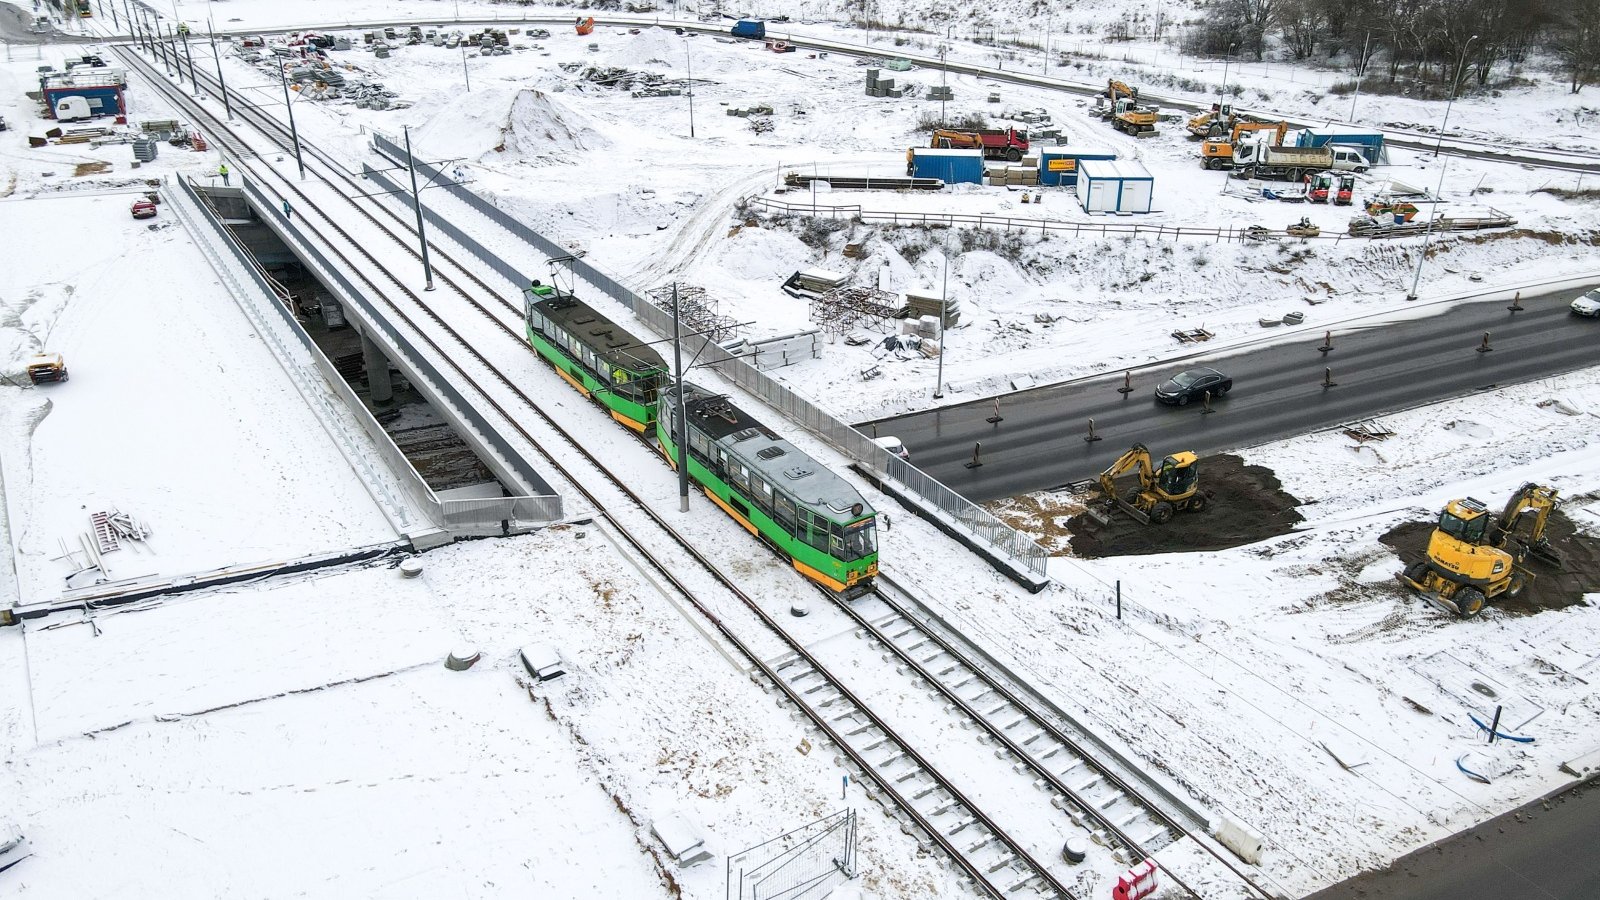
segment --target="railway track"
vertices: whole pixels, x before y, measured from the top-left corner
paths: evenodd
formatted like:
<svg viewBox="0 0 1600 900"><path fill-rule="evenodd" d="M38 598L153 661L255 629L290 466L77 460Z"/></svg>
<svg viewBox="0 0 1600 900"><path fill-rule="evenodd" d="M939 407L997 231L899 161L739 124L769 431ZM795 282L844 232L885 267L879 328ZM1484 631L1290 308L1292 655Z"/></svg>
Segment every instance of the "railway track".
<svg viewBox="0 0 1600 900"><path fill-rule="evenodd" d="M904 817L904 827L942 851L977 891L996 898L1073 897L1072 893L1027 847L966 796L961 789L787 631L722 569L668 522L489 359L438 310L444 306L471 307L521 344L520 328L507 325L501 311L519 308L436 247L438 290L426 301L377 257L376 248L326 213L316 191L275 170L258 147L217 115L192 100L131 49L117 47L118 56L164 93L235 160L240 176L251 176L294 198L297 228L339 237L326 242L346 270L367 283L419 342L432 348L579 494L605 519L620 541L699 614L822 732ZM676 573L690 567L709 573L721 589L787 649L780 655L788 668L804 664L813 680L798 689L762 656L752 641ZM420 254L407 243L403 217L379 204L393 226L355 199L363 193L353 176L315 147L302 140L309 169L353 188L353 195L342 195L366 220L420 262ZM278 134L278 151L288 131L235 94L237 112L265 135ZM515 416L508 402L533 415L558 438L565 461ZM967 838L955 840L932 818L936 815L957 817ZM485 306L463 285L465 280L496 298L500 312ZM942 799L936 813L920 802L931 795ZM906 772L915 772L916 791L908 790ZM463 366L456 359L463 352L475 365ZM887 759L868 755L889 748ZM848 719L850 734L838 726ZM354 247L357 260L343 248Z"/></svg>

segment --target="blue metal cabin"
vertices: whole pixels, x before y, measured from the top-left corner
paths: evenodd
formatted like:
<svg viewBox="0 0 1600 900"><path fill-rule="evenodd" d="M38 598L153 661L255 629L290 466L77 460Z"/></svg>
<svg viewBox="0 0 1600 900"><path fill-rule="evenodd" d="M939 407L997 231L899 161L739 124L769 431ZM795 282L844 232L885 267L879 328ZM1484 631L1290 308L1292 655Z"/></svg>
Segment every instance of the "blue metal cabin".
<svg viewBox="0 0 1600 900"><path fill-rule="evenodd" d="M731 29L732 36L737 37L756 39L765 39L765 29L764 22L756 20L740 20Z"/></svg>
<svg viewBox="0 0 1600 900"><path fill-rule="evenodd" d="M87 103L92 116L126 116L124 96L125 75L119 70L102 68L80 69L69 72L45 74L40 81L42 96L50 116L55 119L60 101L69 97L82 97Z"/></svg>
<svg viewBox="0 0 1600 900"><path fill-rule="evenodd" d="M1082 160L1112 160L1116 158L1115 151L1104 149L1085 149L1065 147L1040 150L1040 185L1063 186L1071 186L1077 183L1079 165Z"/></svg>
<svg viewBox="0 0 1600 900"><path fill-rule="evenodd" d="M960 183L982 184L984 169L983 151L979 149L937 148L917 147L911 149L911 175L920 178L939 178L947 184Z"/></svg>

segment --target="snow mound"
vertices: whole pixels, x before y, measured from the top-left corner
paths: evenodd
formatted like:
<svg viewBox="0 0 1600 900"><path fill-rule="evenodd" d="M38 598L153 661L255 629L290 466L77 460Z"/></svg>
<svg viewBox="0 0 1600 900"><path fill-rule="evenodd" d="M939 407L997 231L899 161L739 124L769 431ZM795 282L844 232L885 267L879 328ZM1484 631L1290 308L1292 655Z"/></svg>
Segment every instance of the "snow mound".
<svg viewBox="0 0 1600 900"><path fill-rule="evenodd" d="M608 147L610 142L593 127L588 117L541 91L528 88L491 88L456 97L415 134L420 144L427 147L430 155L479 161L491 159L503 160L506 153L523 160L551 162L577 151L591 151Z"/></svg>
<svg viewBox="0 0 1600 900"><path fill-rule="evenodd" d="M516 95L501 131L501 139L493 149L511 154L516 158L531 161L541 160L552 162L566 157L574 151L590 152L609 148L612 143L597 130L587 116L545 93L531 89L521 89Z"/></svg>
<svg viewBox="0 0 1600 900"><path fill-rule="evenodd" d="M673 60L684 60L686 45L684 39L665 28L653 27L644 30L639 34L619 39L621 44L605 55L607 63L614 66L633 68L648 65L673 67Z"/></svg>

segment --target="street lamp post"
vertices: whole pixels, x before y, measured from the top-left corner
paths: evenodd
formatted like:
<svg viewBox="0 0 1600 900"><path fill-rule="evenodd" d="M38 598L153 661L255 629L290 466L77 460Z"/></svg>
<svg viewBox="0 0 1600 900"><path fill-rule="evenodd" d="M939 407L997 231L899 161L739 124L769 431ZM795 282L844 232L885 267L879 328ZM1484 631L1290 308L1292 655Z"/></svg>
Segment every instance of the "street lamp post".
<svg viewBox="0 0 1600 900"><path fill-rule="evenodd" d="M1228 54L1225 58L1224 74L1221 86L1219 90L1219 106L1224 105L1227 85L1227 75L1232 53L1237 45L1236 43L1230 43L1228 50Z"/></svg>
<svg viewBox="0 0 1600 900"><path fill-rule="evenodd" d="M421 255L425 277L425 291L433 291L435 288L425 232L425 224L416 179L416 175L409 137L409 126L405 126L404 133L408 167L418 230Z"/></svg>
<svg viewBox="0 0 1600 900"><path fill-rule="evenodd" d="M1045 33L1043 69L1042 75L1048 76L1049 64L1050 31L1053 23L1051 15L1047 14L1047 25Z"/></svg>
<svg viewBox="0 0 1600 900"><path fill-rule="evenodd" d="M1366 32L1362 53L1358 63L1349 121L1353 123L1362 80L1366 66L1368 49L1370 44L1371 30Z"/></svg>
<svg viewBox="0 0 1600 900"><path fill-rule="evenodd" d="M295 147L295 153L301 179L305 179L305 171L302 152L295 123L292 106L293 106L288 86L286 74L280 61L278 65L292 137Z"/></svg>
<svg viewBox="0 0 1600 900"><path fill-rule="evenodd" d="M940 48L941 70L941 87L947 86L947 58L948 44L941 44ZM941 105L940 126L945 127L946 123L945 112L946 110L945 91L941 91Z"/></svg>
<svg viewBox="0 0 1600 900"><path fill-rule="evenodd" d="M1447 156L1441 165L1441 171L1438 185L1435 192L1435 214L1430 216L1425 235L1425 242L1417 264L1411 289L1406 298L1407 301L1413 301L1417 299L1421 273L1431 241L1434 222L1438 215L1438 204L1442 199L1442 187L1448 167L1449 158Z"/></svg>
<svg viewBox="0 0 1600 900"><path fill-rule="evenodd" d="M1478 35L1472 35L1464 45L1458 65L1451 83L1449 96L1443 120L1433 156L1437 157L1440 151L1450 111L1462 73L1467 55L1472 42L1478 39Z"/></svg>
<svg viewBox="0 0 1600 900"><path fill-rule="evenodd" d="M468 63L465 42L461 44L462 63L465 83L467 93L471 91L470 84L470 76L468 68Z"/></svg>

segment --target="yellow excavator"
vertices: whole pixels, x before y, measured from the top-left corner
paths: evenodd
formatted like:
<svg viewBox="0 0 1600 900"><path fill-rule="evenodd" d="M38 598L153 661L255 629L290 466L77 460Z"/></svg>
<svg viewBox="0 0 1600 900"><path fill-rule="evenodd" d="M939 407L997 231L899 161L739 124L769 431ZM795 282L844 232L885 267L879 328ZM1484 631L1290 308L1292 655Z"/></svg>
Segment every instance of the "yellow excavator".
<svg viewBox="0 0 1600 900"><path fill-rule="evenodd" d="M1552 488L1527 482L1513 495L1497 518L1482 501L1471 498L1450 501L1443 510L1427 547L1427 559L1410 564L1397 578L1438 606L1466 619L1478 615L1490 599L1518 596L1535 575L1521 565L1529 556L1559 568L1563 562L1544 535L1550 512L1556 507L1558 491ZM1525 531L1521 528L1524 519L1532 519Z"/></svg>
<svg viewBox="0 0 1600 900"><path fill-rule="evenodd" d="M1158 467L1153 465L1151 454L1143 444L1135 444L1099 476L1099 487L1108 505L1119 507L1142 524L1165 524L1179 511L1199 511L1207 505L1208 497L1199 491L1197 457L1193 452L1185 451L1166 456ZM1117 480L1131 472L1137 472L1138 485L1125 493L1119 492ZM1091 512L1093 517L1105 524L1109 520Z"/></svg>

